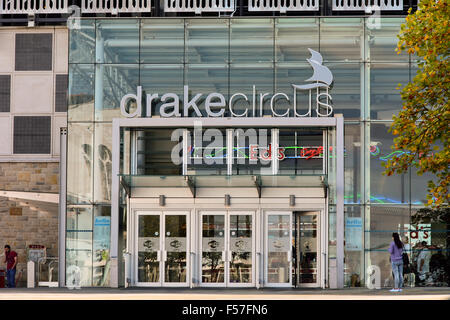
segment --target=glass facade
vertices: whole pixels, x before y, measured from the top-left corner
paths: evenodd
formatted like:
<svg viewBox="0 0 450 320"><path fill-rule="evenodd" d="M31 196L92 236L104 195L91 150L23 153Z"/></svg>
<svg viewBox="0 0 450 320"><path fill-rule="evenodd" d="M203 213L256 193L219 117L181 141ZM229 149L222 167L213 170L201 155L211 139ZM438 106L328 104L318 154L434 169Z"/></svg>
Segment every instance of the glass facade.
<svg viewBox="0 0 450 320"><path fill-rule="evenodd" d="M311 69L305 60L310 57L308 48L319 51L334 76L334 84L330 91L335 114L343 114L345 122L345 286L364 286L367 265L379 264L382 274L382 282L389 277L390 268L386 251L391 233L410 228L411 213L425 202L427 177L410 173L389 177L383 176L381 164L392 156L392 136L388 131L392 118L401 108L401 99L396 87L409 81L414 74L409 55L397 55L395 49L402 18L380 18L380 24L375 27L364 18L237 18L225 19L191 18L157 19L91 19L81 21L81 29L70 29L69 72L67 211L67 245L66 266L68 278L70 266L78 266L82 273L82 286L108 286L108 246L101 245L108 223L110 212L112 118L121 117L119 100L126 94L136 92L137 86L143 86L143 94L172 92L183 98L183 86L189 86L190 94L219 92L228 100L233 93L239 92L251 97L253 84L262 92L272 93L291 90L291 83L301 83L311 75ZM122 156L121 173L130 173L129 158L130 133L121 131ZM121 211L119 251L123 249L126 238L126 210L124 206ZM295 134L285 135L280 131L283 146L300 146ZM305 143L312 147L321 145L321 137L313 132ZM329 233L329 257L334 258L336 234ZM235 100L234 113L241 114L248 105L244 101ZM261 101L262 115L272 116L269 100ZM297 171L297 162L289 161L280 168L287 172ZM142 137L145 144L152 145L152 130L143 130ZM333 199L329 211L329 227L332 232L335 216ZM148 108L158 117L161 101L155 100ZM168 173L179 174L180 168L170 165L162 168ZM311 171L321 170L322 160L309 163ZM204 94L197 104L203 115L205 109ZM279 114L287 109L281 104L277 104ZM210 257L211 253L205 253L204 264ZM204 278L214 277L205 271ZM231 116L226 107L224 116ZM213 221L219 228L221 221ZM149 275L139 273L140 278Z"/></svg>

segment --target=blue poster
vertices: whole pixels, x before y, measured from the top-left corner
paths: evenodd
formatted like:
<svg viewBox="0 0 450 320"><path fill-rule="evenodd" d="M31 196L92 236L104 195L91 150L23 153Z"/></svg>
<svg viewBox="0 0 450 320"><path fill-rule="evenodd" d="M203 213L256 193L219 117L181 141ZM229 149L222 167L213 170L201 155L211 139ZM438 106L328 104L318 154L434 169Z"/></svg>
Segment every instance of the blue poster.
<svg viewBox="0 0 450 320"><path fill-rule="evenodd" d="M348 251L358 251L362 250L362 217L347 217L345 220L345 249Z"/></svg>

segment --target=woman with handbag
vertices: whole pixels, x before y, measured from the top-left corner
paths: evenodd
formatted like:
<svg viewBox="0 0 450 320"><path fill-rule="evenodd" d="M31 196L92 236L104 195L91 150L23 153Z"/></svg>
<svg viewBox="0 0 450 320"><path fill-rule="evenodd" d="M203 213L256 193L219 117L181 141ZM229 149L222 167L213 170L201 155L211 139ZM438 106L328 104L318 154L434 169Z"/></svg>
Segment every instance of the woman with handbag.
<svg viewBox="0 0 450 320"><path fill-rule="evenodd" d="M404 247L402 241L401 241L398 233L393 233L392 236L393 241L391 243L389 249L391 264L394 277L394 288L389 291L393 292L401 292L403 285L403 249Z"/></svg>

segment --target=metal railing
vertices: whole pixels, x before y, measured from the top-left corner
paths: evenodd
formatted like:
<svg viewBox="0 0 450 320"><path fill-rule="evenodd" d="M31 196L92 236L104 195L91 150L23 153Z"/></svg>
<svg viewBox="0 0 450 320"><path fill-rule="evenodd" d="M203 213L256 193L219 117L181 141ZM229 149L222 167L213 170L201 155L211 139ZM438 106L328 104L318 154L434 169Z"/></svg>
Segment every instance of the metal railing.
<svg viewBox="0 0 450 320"><path fill-rule="evenodd" d="M203 12L230 12L234 11L235 7L235 0L179 0L164 0L164 12L195 12L196 14L200 14Z"/></svg>
<svg viewBox="0 0 450 320"><path fill-rule="evenodd" d="M81 0L81 13L109 13L114 14L123 13L146 12L151 12L151 0L93 0Z"/></svg>
<svg viewBox="0 0 450 320"><path fill-rule="evenodd" d="M40 286L54 287L58 287L58 257L43 257L38 259L37 278L37 285Z"/></svg>
<svg viewBox="0 0 450 320"><path fill-rule="evenodd" d="M41 13L50 14L56 13L57 14L64 13L68 13L68 0L0 0L0 14L37 14Z"/></svg>
<svg viewBox="0 0 450 320"><path fill-rule="evenodd" d="M333 11L365 11L369 10L374 11L378 10L383 11L390 11L403 10L403 0L333 0L332 7Z"/></svg>
<svg viewBox="0 0 450 320"><path fill-rule="evenodd" d="M257 12L266 11L271 12L276 11L282 13L289 11L319 11L319 0L248 0L248 11L251 12L259 11Z"/></svg>

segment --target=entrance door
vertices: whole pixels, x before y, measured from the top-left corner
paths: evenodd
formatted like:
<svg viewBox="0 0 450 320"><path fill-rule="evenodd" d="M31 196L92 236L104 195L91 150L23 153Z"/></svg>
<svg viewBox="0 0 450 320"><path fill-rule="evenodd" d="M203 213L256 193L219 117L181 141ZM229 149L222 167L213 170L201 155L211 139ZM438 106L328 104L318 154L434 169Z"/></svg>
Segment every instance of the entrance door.
<svg viewBox="0 0 450 320"><path fill-rule="evenodd" d="M310 286L315 287L319 286L320 260L320 245L318 233L319 217L319 212L295 212L295 234L296 264L297 285L306 287Z"/></svg>
<svg viewBox="0 0 450 320"><path fill-rule="evenodd" d="M266 229L266 245L265 243L266 253L265 284L269 287L288 287L292 286L292 212L266 212L265 231Z"/></svg>
<svg viewBox="0 0 450 320"><path fill-rule="evenodd" d="M221 211L215 212L207 211L200 214L202 234L200 243L201 261L201 286L239 287L255 286L254 254L255 250L254 241L254 212L245 212Z"/></svg>
<svg viewBox="0 0 450 320"><path fill-rule="evenodd" d="M189 279L188 230L189 230L188 217L188 212L139 212L137 215L137 235L136 245L137 249L136 262L137 285L144 286L187 286Z"/></svg>

